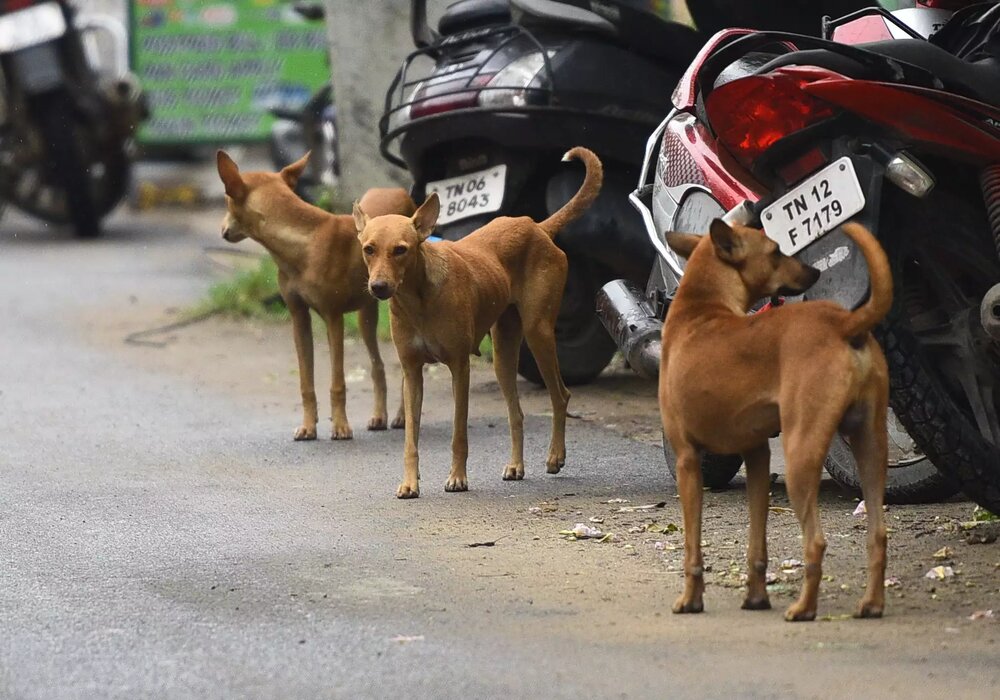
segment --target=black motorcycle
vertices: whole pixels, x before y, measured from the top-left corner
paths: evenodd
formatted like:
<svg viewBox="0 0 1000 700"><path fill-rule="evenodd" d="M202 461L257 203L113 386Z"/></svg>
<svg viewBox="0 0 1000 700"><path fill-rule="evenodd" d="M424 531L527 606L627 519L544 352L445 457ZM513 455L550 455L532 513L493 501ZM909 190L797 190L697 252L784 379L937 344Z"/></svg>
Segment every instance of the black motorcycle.
<svg viewBox="0 0 1000 700"><path fill-rule="evenodd" d="M0 157L0 199L49 222L72 225L78 237L98 236L101 218L117 205L126 192L130 167L128 147L137 124L148 115L136 81L128 74L124 27L106 17L77 18L75 10L64 0L0 2ZM111 37L118 65L113 71L99 73L95 66L98 59L97 36L103 33Z"/></svg>
<svg viewBox="0 0 1000 700"><path fill-rule="evenodd" d="M323 204L324 195L328 196L336 185L340 174L339 144L332 85L328 82L311 95L303 106L291 108L286 105L273 106L269 112L275 117L269 140L270 153L275 169L279 170L296 161L306 152L311 153L307 169L297 183L296 192L305 200L315 204ZM320 22L325 20L326 13L322 4L317 2L295 2L292 8L307 21Z"/></svg>
<svg viewBox="0 0 1000 700"><path fill-rule="evenodd" d="M406 58L388 91L380 126L382 155L412 173L416 201L433 191L442 199L438 236L458 240L498 215L527 215L540 221L562 206L582 182L581 168L559 163L562 153L579 144L596 151L605 165L604 189L591 209L556 239L570 259L570 271L557 325L559 364L566 383L585 383L598 375L610 361L616 349L594 313L594 293L613 277L644 281L655 256L640 219L628 205L627 196L638 173L639 159L646 136L668 107L670 90L703 41L692 28L663 20L644 2L617 0L598 3L540 0L461 0L449 4L435 31L428 26L425 0L411 0L411 30L417 49ZM518 371L530 381L542 382L530 353L522 351Z"/></svg>

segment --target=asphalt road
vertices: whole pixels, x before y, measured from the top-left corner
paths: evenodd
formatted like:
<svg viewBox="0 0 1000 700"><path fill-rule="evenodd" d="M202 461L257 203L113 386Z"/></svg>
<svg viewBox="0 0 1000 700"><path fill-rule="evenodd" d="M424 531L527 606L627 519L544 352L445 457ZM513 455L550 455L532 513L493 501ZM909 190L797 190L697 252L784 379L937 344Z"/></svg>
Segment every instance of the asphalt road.
<svg viewBox="0 0 1000 700"><path fill-rule="evenodd" d="M667 613L681 580L650 557L591 542L564 542L555 533L620 496L639 504L669 498L660 450L571 420L568 467L557 478L543 474L548 421L540 414L527 418L529 475L523 483L503 483L498 476L507 452L503 414L472 421L471 492L444 494L451 426L441 417L424 424L422 497L409 503L391 498L400 472L401 433L365 433L362 408L351 408L356 437L352 442L292 444L290 402L268 403L129 360L129 350L88 341L88 327L146 305L162 308L191 304L214 278L201 249L216 221L215 215L116 215L103 239L86 243L7 215L0 227L0 694L10 698L362 697L776 697L780 696L997 697L996 629L942 633L952 618L899 615L878 621L786 625L779 612L743 613L735 592L711 590L707 615L679 618ZM575 503L558 522L529 515L527 506L560 501ZM193 358L209 366L238 361L236 346ZM862 562L851 559L843 568L860 581ZM832 613L847 612L854 600L840 599ZM744 524L719 508L739 534ZM276 390L287 399L295 391L283 383ZM467 547L478 541L497 541L494 547Z"/></svg>

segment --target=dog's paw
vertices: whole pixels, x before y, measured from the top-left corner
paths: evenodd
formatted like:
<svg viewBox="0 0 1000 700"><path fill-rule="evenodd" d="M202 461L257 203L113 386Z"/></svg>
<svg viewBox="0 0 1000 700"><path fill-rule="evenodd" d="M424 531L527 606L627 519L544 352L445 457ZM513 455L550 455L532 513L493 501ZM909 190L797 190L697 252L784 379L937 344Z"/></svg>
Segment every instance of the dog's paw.
<svg viewBox="0 0 1000 700"><path fill-rule="evenodd" d="M396 497L400 499L411 499L419 497L419 486L415 484L411 485L404 482L399 485L396 492Z"/></svg>
<svg viewBox="0 0 1000 700"><path fill-rule="evenodd" d="M704 605L702 600L688 600L683 594L675 602L672 608L672 612L675 614L702 613L704 609Z"/></svg>
<svg viewBox="0 0 1000 700"><path fill-rule="evenodd" d="M796 602L787 609L784 615L784 620L791 622L811 621L815 620L816 614L816 609L808 609Z"/></svg>
<svg viewBox="0 0 1000 700"><path fill-rule="evenodd" d="M565 450L559 453L551 452L547 458L546 463L546 471L550 474L557 474L565 464Z"/></svg>
<svg viewBox="0 0 1000 700"><path fill-rule="evenodd" d="M392 429L405 429L405 415L401 410L397 415L392 421L390 425Z"/></svg>
<svg viewBox="0 0 1000 700"><path fill-rule="evenodd" d="M766 595L762 597L756 598L746 597L740 607L745 610L770 610L772 606L771 605L768 597Z"/></svg>
<svg viewBox="0 0 1000 700"><path fill-rule="evenodd" d="M353 438L353 432L349 424L346 421L341 423L334 423L331 435L331 440L349 440Z"/></svg>
<svg viewBox="0 0 1000 700"><path fill-rule="evenodd" d="M315 440L317 437L316 427L301 426L295 430L293 437L294 441L302 441Z"/></svg>
<svg viewBox="0 0 1000 700"><path fill-rule="evenodd" d="M510 464L505 467L502 474L503 480L522 480L524 476L524 465L523 464Z"/></svg>
<svg viewBox="0 0 1000 700"><path fill-rule="evenodd" d="M450 476L446 482L445 487L445 492L463 492L468 490L468 482L467 477L463 475L462 477L454 476Z"/></svg>
<svg viewBox="0 0 1000 700"><path fill-rule="evenodd" d="M870 618L881 618L883 615L883 605L862 600L859 605L854 614L855 618L863 619Z"/></svg>
<svg viewBox="0 0 1000 700"><path fill-rule="evenodd" d="M387 420L386 416L372 416L368 423L367 428L370 431L383 431L387 429Z"/></svg>

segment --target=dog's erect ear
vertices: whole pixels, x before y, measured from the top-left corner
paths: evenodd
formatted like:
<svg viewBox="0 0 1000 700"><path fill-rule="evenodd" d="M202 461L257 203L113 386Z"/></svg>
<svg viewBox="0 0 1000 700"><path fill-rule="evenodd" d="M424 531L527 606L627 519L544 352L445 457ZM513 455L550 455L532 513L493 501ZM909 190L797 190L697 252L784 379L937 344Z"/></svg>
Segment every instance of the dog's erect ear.
<svg viewBox="0 0 1000 700"><path fill-rule="evenodd" d="M247 187L241 176L237 165L227 153L222 150L217 150L217 167L219 175L225 187L225 191L228 196L237 201L241 201L245 199L248 193Z"/></svg>
<svg viewBox="0 0 1000 700"><path fill-rule="evenodd" d="M733 263L741 262L745 256L745 252L742 240L737 232L721 219L714 219L710 226L710 236L715 247L717 257L726 262Z"/></svg>
<svg viewBox="0 0 1000 700"><path fill-rule="evenodd" d="M437 193L432 193L417 210L414 214L411 220L418 235L420 241L424 241L432 233L437 222L440 210L440 203Z"/></svg>
<svg viewBox="0 0 1000 700"><path fill-rule="evenodd" d="M702 236L687 233L667 232L665 236L668 246L676 253L685 259L689 258L698 244L701 240Z"/></svg>
<svg viewBox="0 0 1000 700"><path fill-rule="evenodd" d="M295 188L308 163L311 152L311 150L298 160L279 171L282 178L291 189Z"/></svg>
<svg viewBox="0 0 1000 700"><path fill-rule="evenodd" d="M368 215L363 210L360 205L360 202L356 200L353 205L353 215L359 238L361 237L369 220Z"/></svg>

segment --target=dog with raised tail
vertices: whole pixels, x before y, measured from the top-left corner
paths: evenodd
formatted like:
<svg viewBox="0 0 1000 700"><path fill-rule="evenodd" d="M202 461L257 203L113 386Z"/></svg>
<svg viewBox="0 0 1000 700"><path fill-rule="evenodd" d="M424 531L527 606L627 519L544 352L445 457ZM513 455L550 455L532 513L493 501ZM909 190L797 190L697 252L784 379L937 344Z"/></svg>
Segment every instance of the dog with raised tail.
<svg viewBox="0 0 1000 700"><path fill-rule="evenodd" d="M367 273L351 215L335 215L301 200L293 191L308 162L309 154L278 172L242 172L224 150L217 153L217 170L225 187L227 210L222 226L222 238L234 243L249 237L267 249L278 268L279 289L291 315L297 357L303 410L302 424L294 431L294 440L314 440L317 436L317 402L314 383L313 335L310 308L326 322L332 366L331 398L332 412L332 440L351 439L353 434L346 412L346 386L344 374L344 314L357 310L360 333L369 355L374 393L374 412L368 423L368 430L385 430L388 422L386 376L377 341L378 301L367 292ZM399 188L370 189L361 200L367 209L382 214L412 215L416 207L406 191ZM402 406L391 426L398 429L403 425Z"/></svg>
<svg viewBox="0 0 1000 700"><path fill-rule="evenodd" d="M487 333L492 334L494 371L507 404L511 436L511 457L502 474L504 480L521 480L524 475L523 448L523 416L518 399L516 377L519 346L525 337L548 389L553 408L552 433L546 464L548 473L558 473L566 460L565 425L569 393L561 377L556 353L555 326L567 275L567 257L552 239L591 205L601 188L603 170L597 155L580 146L569 151L564 159L581 159L587 172L580 190L559 210L539 224L528 217L499 217L457 242L427 242L438 218L440 205L436 194L432 194L411 217L395 215L376 216L361 202L353 210L368 274L368 287L374 297L390 300L392 334L404 375L405 430L404 477L395 494L400 498L416 498L419 494L418 442L423 392L423 365L441 361L451 371L455 404L451 469L444 490L467 491L467 426L471 354L479 354L480 343Z"/></svg>
<svg viewBox="0 0 1000 700"><path fill-rule="evenodd" d="M781 431L785 459L787 492L802 529L806 573L800 596L785 612L786 621L814 620L826 543L818 514L818 494L825 456L837 430L847 438L857 463L868 514L868 577L866 590L856 610L856 617L880 617L883 611L886 534L882 510L887 466L887 435L888 373L885 358L871 331L890 310L894 285L885 253L871 233L857 223L845 223L841 229L862 251L870 272L870 297L861 307L851 312L825 300L790 304L760 314L746 315L756 301L773 295L802 293L818 279L820 272L784 254L762 231L714 220L707 236L667 233L667 244L689 261L663 327L659 398L664 431L677 457L677 485L682 506L685 539L684 590L673 606L675 614L703 611L704 569L701 549L702 481L700 466L702 453L741 454L745 462L750 519L748 551L748 591L742 607L753 610L771 608L766 587L767 558L766 531L770 487L768 438Z"/></svg>

